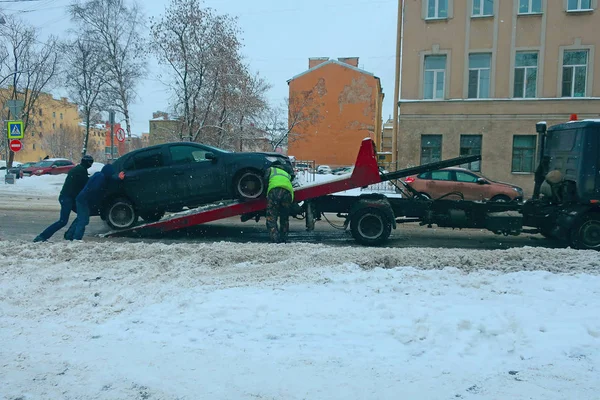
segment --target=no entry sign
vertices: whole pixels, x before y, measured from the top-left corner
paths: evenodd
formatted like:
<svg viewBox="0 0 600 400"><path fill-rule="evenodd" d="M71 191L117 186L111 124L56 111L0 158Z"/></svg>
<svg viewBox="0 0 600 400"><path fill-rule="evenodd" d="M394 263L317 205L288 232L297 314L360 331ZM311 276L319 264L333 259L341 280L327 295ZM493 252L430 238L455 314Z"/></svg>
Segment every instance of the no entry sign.
<svg viewBox="0 0 600 400"><path fill-rule="evenodd" d="M17 139L15 139L10 141L10 148L13 152L17 152L21 150L23 146L21 141Z"/></svg>

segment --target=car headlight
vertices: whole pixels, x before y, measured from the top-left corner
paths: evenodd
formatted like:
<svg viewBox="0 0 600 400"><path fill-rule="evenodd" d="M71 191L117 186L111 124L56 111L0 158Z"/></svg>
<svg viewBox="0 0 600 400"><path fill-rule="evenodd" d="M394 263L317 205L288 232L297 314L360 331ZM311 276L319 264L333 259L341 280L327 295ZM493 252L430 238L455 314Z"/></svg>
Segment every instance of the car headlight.
<svg viewBox="0 0 600 400"><path fill-rule="evenodd" d="M513 191L514 189L518 194L522 195L523 194L523 190L522 189L517 187L513 187Z"/></svg>
<svg viewBox="0 0 600 400"><path fill-rule="evenodd" d="M39 173L43 173L43 170L39 169L41 170L37 170L34 172Z"/></svg>

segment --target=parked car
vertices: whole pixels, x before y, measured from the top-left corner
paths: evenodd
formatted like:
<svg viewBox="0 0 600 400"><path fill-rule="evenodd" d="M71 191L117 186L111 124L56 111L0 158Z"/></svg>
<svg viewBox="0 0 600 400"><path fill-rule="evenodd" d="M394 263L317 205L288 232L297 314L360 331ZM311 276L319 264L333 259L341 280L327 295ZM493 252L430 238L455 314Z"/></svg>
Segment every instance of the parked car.
<svg viewBox="0 0 600 400"><path fill-rule="evenodd" d="M331 168L329 166L325 165L321 165L317 167L317 173L320 174L331 174L332 172Z"/></svg>
<svg viewBox="0 0 600 400"><path fill-rule="evenodd" d="M294 171L299 172L305 171L309 171L310 169L310 165L306 163L293 163Z"/></svg>
<svg viewBox="0 0 600 400"><path fill-rule="evenodd" d="M263 176L264 170L277 160L282 161L292 167L288 157L279 153L255 153L241 152L235 153L209 146L190 142L179 142L157 145L133 151L122 156L113 163L115 171L125 171L125 180L110 183L106 196L101 202L99 209L92 211L92 215L101 215L112 229L125 229L134 225L140 216L147 222L157 221L168 211L175 212L180 211L185 207L191 208L221 200L238 199L256 199L266 194L267 184Z"/></svg>
<svg viewBox="0 0 600 400"><path fill-rule="evenodd" d="M73 162L67 159L61 158L50 158L41 161L33 165L22 170L24 176L28 176L35 175L37 176L50 174L51 175L63 174L67 173L76 166Z"/></svg>
<svg viewBox="0 0 600 400"><path fill-rule="evenodd" d="M437 199L450 193L457 192L462 194L465 200L480 201L484 200L501 201L523 200L523 189L517 186L501 182L497 182L487 178L481 174L467 169L454 167L443 169L411 176L404 179L405 183L425 197L432 199ZM456 195L447 197L450 199L456 199Z"/></svg>
<svg viewBox="0 0 600 400"><path fill-rule="evenodd" d="M25 163L17 165L16 164L15 166L13 162L13 167L8 170L8 173L13 174L15 174L17 179L22 178L24 175L23 170L36 164L36 162L25 162Z"/></svg>
<svg viewBox="0 0 600 400"><path fill-rule="evenodd" d="M335 175L343 175L350 174L352 173L354 168L353 166L348 166L350 167L342 167L333 169L332 172Z"/></svg>

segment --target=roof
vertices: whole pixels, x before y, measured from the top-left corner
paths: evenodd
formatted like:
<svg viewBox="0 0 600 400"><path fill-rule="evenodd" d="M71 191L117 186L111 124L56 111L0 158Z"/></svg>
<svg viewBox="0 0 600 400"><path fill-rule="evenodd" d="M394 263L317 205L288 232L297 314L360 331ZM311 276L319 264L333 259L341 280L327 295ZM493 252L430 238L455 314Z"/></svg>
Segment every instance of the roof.
<svg viewBox="0 0 600 400"><path fill-rule="evenodd" d="M332 59L322 63L299 74L294 76L286 82L289 83L293 80L312 72L327 65L334 64L353 70L360 73L374 77L376 79L381 79L372 73L337 60Z"/></svg>

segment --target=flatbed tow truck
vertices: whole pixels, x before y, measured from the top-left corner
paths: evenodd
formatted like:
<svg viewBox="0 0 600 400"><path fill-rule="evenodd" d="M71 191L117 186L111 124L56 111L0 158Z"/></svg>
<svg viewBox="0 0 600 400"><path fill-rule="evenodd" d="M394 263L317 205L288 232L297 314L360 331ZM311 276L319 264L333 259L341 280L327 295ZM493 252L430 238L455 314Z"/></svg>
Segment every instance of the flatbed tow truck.
<svg viewBox="0 0 600 400"><path fill-rule="evenodd" d="M373 141L368 138L362 141L352 175L327 182L300 187L295 192L295 202L300 205L298 213L305 221L307 230L312 230L325 213L334 213L344 219L344 229L350 228L354 240L364 245L383 245L399 224L413 222L430 227L436 225L440 227L485 229L500 235L540 234L561 241L574 248L600 250L600 120L586 120L557 125L547 130L545 122L536 125L540 140L539 165L536 171L536 187L533 198L524 202L480 202L451 199L450 193L437 199L423 198L400 178L480 160L480 155L460 157L387 173L381 171L377 163L377 154ZM168 217L160 221L108 233L106 237L127 236L159 236L164 233L239 215L243 222L252 219L258 221L265 213L267 204L265 198L248 201L234 201L221 205L204 207ZM388 197L382 194L364 194L357 196L341 195L337 193L382 182L392 182L404 197Z"/></svg>

